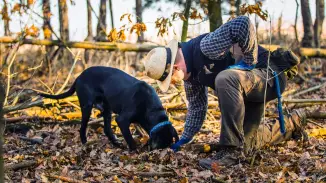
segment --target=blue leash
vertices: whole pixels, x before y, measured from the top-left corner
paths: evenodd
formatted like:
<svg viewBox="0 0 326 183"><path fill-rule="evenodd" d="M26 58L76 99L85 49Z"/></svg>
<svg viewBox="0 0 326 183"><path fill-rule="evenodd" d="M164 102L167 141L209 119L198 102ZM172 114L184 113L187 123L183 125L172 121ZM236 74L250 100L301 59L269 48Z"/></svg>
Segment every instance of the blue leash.
<svg viewBox="0 0 326 183"><path fill-rule="evenodd" d="M286 131L285 126L284 118L282 108L282 100L281 102L282 96L280 90L279 78L278 77L276 72L274 71L273 70L273 74L275 77L275 82L277 94L278 99L277 110L278 108L279 118L280 130L283 135L284 135Z"/></svg>

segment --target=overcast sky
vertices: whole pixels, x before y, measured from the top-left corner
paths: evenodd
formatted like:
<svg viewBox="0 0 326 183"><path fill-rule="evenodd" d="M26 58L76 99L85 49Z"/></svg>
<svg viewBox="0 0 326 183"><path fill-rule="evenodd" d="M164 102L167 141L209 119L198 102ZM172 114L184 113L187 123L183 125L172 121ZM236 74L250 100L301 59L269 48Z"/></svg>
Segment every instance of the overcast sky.
<svg viewBox="0 0 326 183"><path fill-rule="evenodd" d="M162 17L160 16L168 17L174 12L181 12L183 9L174 3L159 3L157 6L151 9L146 9L143 13L143 20L147 26L148 30L145 34L147 39L155 41L167 41L173 37L180 38L182 23L178 21L174 23L173 28L171 28L169 36L165 36L164 38L157 37L157 31L154 23L157 17ZM72 6L68 2L70 36L70 40L81 41L87 36L87 22L86 0L75 0L76 5ZM273 19L273 23L277 23L277 19L282 12L283 18L283 27L284 31L288 30L289 34L293 32L292 26L294 23L296 7L295 0L266 0L263 5L263 9L268 11ZM135 14L135 0L112 0L114 17L114 23L116 28L118 28L127 22L120 22L120 16L125 13ZM11 16L12 20L10 23L10 30L13 32L17 32L21 29L21 25L34 24L40 28L42 24L42 20L36 16L34 16L28 21L28 16L21 17L17 16ZM188 30L191 37L208 31L209 29L208 21L202 23L190 26ZM55 30L59 31L58 17L57 0L50 0L53 15L51 19L51 23ZM315 17L315 0L310 0L310 6L313 22ZM92 5L98 15L99 0L91 0ZM268 29L270 24L261 20L260 21L260 29ZM41 13L41 1L37 0L34 9L37 12ZM111 28L110 20L111 20L109 12L108 11L107 18L108 32ZM0 36L4 35L3 25L3 21L0 21ZM95 16L93 14L93 28L95 33L97 21ZM128 37L128 41L132 42L136 40L136 36L132 35ZM227 15L223 15L223 23L230 17ZM229 6L227 3L223 3L223 7L229 10ZM302 23L300 8L299 10L299 23ZM303 31L301 25L300 25L299 29L302 34ZM157 7L161 7L161 11L157 11ZM250 17L254 22L254 15ZM193 23L199 22L199 20L190 22ZM324 30L326 27L326 23L324 23ZM173 33L173 29L176 34L175 36ZM19 0L15 0L14 1L19 2ZM325 31L323 34L325 38ZM248 1L252 3L254 1Z"/></svg>

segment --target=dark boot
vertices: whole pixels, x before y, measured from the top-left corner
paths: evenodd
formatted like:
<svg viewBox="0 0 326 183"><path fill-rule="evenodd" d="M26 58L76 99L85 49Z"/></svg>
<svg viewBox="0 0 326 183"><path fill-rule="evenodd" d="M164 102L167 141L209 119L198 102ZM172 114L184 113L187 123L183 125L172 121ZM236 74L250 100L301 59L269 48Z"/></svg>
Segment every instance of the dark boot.
<svg viewBox="0 0 326 183"><path fill-rule="evenodd" d="M220 150L211 158L203 159L199 160L199 164L202 168L207 169L212 169L212 165L215 164L218 166L229 166L234 165L238 163L242 160L244 159L244 154L242 149L235 147L223 147L225 148L220 148Z"/></svg>
<svg viewBox="0 0 326 183"><path fill-rule="evenodd" d="M304 141L308 140L308 136L306 132L304 131L304 127L305 127L307 123L306 120L306 113L304 109L296 109L289 115L289 119L291 120L294 125L295 128L293 132L293 138L296 139L303 138Z"/></svg>

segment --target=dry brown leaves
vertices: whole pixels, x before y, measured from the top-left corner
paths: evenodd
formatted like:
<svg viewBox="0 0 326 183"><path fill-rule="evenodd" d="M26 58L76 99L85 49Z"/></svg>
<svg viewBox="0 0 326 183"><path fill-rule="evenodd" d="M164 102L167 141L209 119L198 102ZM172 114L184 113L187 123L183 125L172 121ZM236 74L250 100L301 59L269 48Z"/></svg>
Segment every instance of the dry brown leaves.
<svg viewBox="0 0 326 183"><path fill-rule="evenodd" d="M257 2L257 3L253 5L249 5L249 4L247 5L246 3L241 6L240 9L240 13L243 15L248 13L249 14L255 14L259 16L259 17L265 21L267 21L268 15L267 11L263 11L261 8L262 4L261 2Z"/></svg>
<svg viewBox="0 0 326 183"><path fill-rule="evenodd" d="M326 148L326 137L323 129L309 122L306 128L311 137L307 143L293 140L274 146L266 147L256 154L255 158L251 165L252 158L248 156L248 162L243 163L227 168L213 165L213 170L203 170L198 165L199 159L211 156L215 153L198 153L185 148L176 153L168 149L149 152L140 148L138 153L130 153L127 148L121 149L114 148L103 133L103 123L94 126L88 125L88 145L82 145L79 136L79 124L69 124L69 121L32 121L28 120L16 126L29 125L28 129L12 128L7 123L7 130L5 134L4 159L5 164L20 163L27 160L34 160L40 162L37 166L6 172L5 178L7 182L39 182L44 181L55 182L54 178L47 177L48 173L75 179L86 182L189 182L210 182L214 181L239 182L325 182L326 160L325 156ZM216 117L216 121L209 120L205 121L203 127L195 139L195 144L212 143L219 141L220 120L219 116L211 113L215 116L207 115L211 118ZM175 127L180 136L184 128L185 110L180 112L168 111ZM326 90L324 89L308 93L299 98L325 97ZM311 84L300 84L290 83L287 90L310 88ZM181 97L174 97L175 90L171 90L163 101L179 102ZM141 145L146 142L132 128L132 133L137 142ZM307 106L307 110L315 110L326 111L326 105L319 106ZM125 144L118 127L111 126L121 142ZM42 145L21 139L20 135L35 140L41 140ZM61 106L60 111L70 112L70 106ZM314 120L319 124L326 128L325 120ZM169 172L173 176L162 176L162 172ZM271 104L268 109L275 112L276 108ZM65 73L61 73L59 77L64 77ZM145 172L154 176L145 176ZM20 115L26 111L21 111ZM157 89L154 82L153 86Z"/></svg>

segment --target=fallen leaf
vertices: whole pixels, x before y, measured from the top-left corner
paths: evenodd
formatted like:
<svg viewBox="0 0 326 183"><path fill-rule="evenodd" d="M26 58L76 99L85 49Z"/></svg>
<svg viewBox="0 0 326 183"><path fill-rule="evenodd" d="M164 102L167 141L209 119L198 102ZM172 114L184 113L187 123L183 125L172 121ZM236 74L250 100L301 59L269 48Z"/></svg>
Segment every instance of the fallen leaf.
<svg viewBox="0 0 326 183"><path fill-rule="evenodd" d="M178 182L181 183L188 183L188 179L189 178L185 177L183 178Z"/></svg>
<svg viewBox="0 0 326 183"><path fill-rule="evenodd" d="M269 176L261 172L259 172L259 174L262 178L267 179L268 177Z"/></svg>
<svg viewBox="0 0 326 183"><path fill-rule="evenodd" d="M307 160L311 159L311 157L309 153L310 152L304 152L300 158L299 161L301 163L305 162Z"/></svg>
<svg viewBox="0 0 326 183"><path fill-rule="evenodd" d="M294 172L288 171L290 172L286 172L291 176L291 178L295 180L298 179L299 176Z"/></svg>

